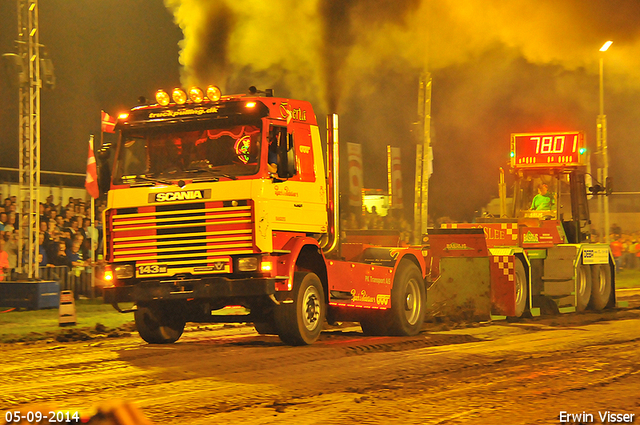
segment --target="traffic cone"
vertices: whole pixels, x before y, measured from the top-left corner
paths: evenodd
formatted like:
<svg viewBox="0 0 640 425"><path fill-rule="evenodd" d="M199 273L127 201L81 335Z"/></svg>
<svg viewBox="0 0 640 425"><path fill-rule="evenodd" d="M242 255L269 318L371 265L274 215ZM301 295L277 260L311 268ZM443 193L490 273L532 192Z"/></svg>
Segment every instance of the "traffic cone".
<svg viewBox="0 0 640 425"><path fill-rule="evenodd" d="M71 326L76 325L76 313L75 302L72 290L60 290L59 317L59 326Z"/></svg>

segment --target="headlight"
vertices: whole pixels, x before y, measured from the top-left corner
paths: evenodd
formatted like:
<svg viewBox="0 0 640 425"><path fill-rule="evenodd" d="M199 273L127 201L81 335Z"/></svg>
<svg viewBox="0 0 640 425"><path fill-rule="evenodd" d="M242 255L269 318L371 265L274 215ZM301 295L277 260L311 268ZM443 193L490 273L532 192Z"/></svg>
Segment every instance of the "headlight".
<svg viewBox="0 0 640 425"><path fill-rule="evenodd" d="M252 271L256 271L258 268L258 259L255 257L244 257L238 259L238 270L241 271L247 272Z"/></svg>
<svg viewBox="0 0 640 425"><path fill-rule="evenodd" d="M134 269L132 265L128 264L124 265L118 265L114 267L115 274L118 279L127 279L133 277L134 273Z"/></svg>

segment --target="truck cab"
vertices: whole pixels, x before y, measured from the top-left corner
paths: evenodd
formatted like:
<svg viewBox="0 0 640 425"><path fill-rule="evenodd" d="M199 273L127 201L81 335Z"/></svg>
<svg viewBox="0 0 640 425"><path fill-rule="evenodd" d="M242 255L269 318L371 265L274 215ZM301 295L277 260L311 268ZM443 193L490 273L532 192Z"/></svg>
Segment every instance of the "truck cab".
<svg viewBox="0 0 640 425"><path fill-rule="evenodd" d="M526 223L527 219L540 220L551 220L561 222L564 239L569 243L577 243L590 242L591 236L591 225L587 200L587 190L585 182L586 167L568 167L560 169L551 169L525 170L516 172L516 179L514 187L514 209L512 216Z"/></svg>
<svg viewBox="0 0 640 425"><path fill-rule="evenodd" d="M109 265L105 277L110 284L105 290L105 300L115 305L123 301L136 301L136 319L143 337L151 342L168 342L179 337L185 320L211 320L210 312L235 303L250 308L256 316L271 297L278 303L276 286L292 286L278 260L290 251L285 245L295 238L309 238L317 242L328 233L327 197L324 162L316 118L309 102L258 95L220 96L219 90L210 86L207 97L196 89L189 95L178 88L172 95L160 90L156 96L158 103L141 105L120 116L116 128L119 134L108 184L108 203L104 214L106 260ZM175 317L167 326L159 324L165 316Z"/></svg>

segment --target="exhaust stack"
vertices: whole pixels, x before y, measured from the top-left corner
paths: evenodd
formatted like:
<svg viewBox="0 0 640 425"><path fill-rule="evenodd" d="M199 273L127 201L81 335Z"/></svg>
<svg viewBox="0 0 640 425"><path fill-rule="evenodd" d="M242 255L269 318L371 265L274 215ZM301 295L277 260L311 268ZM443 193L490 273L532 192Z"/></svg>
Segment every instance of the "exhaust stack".
<svg viewBox="0 0 640 425"><path fill-rule="evenodd" d="M328 233L326 241L322 248L325 254L334 253L339 254L340 230L339 195L339 148L338 125L338 114L329 114L327 117L327 172L328 212Z"/></svg>

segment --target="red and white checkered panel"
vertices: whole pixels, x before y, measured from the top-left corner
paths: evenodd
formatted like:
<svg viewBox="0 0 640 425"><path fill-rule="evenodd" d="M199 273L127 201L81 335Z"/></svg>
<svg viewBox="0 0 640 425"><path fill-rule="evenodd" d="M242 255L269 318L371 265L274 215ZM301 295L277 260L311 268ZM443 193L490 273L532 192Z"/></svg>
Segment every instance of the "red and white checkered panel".
<svg viewBox="0 0 640 425"><path fill-rule="evenodd" d="M511 237L512 241L517 241L518 237L518 224L516 223L501 223L501 229L506 231L507 238Z"/></svg>
<svg viewBox="0 0 640 425"><path fill-rule="evenodd" d="M493 259L494 262L497 263L499 269L502 270L503 274L508 277L508 281L515 281L515 256L511 255L512 256L494 256Z"/></svg>

